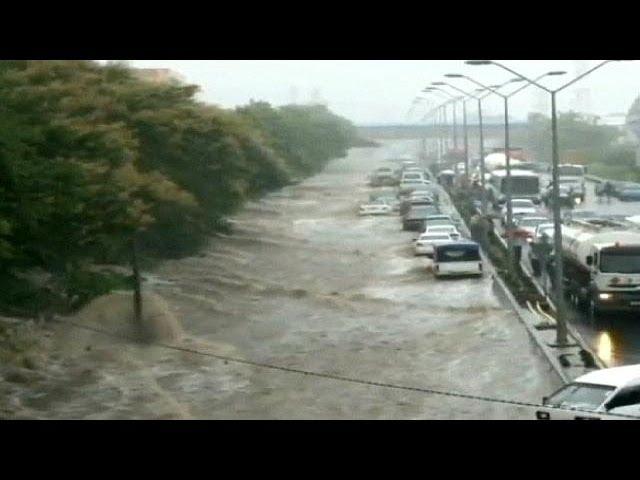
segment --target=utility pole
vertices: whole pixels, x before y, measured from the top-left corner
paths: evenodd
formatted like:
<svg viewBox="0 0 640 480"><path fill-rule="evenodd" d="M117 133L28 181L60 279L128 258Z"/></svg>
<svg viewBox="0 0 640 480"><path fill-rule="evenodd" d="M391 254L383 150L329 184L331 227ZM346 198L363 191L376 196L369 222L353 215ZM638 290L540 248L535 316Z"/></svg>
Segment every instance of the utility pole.
<svg viewBox="0 0 640 480"><path fill-rule="evenodd" d="M139 339L142 340L144 332L142 318L142 306L141 283L138 260L138 256L137 233L134 233L131 242L131 264L133 273L134 287L133 303L134 319L134 328Z"/></svg>
<svg viewBox="0 0 640 480"><path fill-rule="evenodd" d="M554 243L555 258L554 281L556 297L555 300L557 316L557 333L556 344L563 345L567 343L567 328L564 309L563 286L563 270L561 224L561 212L559 198L559 159L558 136L558 130L556 106L556 91L551 91L552 118L552 161L553 203Z"/></svg>

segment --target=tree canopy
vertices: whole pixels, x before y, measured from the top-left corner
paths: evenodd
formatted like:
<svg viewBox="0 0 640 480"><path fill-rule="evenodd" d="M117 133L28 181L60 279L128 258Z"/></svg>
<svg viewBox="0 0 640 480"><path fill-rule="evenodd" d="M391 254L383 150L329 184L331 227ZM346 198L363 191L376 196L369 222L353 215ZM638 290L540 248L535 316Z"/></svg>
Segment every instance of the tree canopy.
<svg viewBox="0 0 640 480"><path fill-rule="evenodd" d="M132 236L137 235L145 255L161 258L194 254L223 220L247 200L319 171L331 159L343 156L356 139L355 128L348 121L330 112L326 107L291 105L276 108L264 102L254 102L231 111L196 101L197 85L160 84L142 81L124 64L101 65L90 61L0 61L0 287L6 287L0 295L0 311L13 303L6 292L34 288L21 274L37 270L54 279L69 296L71 280L93 263L126 263Z"/></svg>

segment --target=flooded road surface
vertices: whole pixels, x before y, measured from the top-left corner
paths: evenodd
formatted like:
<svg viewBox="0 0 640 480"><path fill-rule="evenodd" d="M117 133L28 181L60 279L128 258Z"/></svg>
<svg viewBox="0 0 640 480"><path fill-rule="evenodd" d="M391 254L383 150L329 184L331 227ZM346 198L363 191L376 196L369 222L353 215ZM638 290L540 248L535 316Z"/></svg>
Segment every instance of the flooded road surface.
<svg viewBox="0 0 640 480"><path fill-rule="evenodd" d="M376 149L353 149L347 158L333 161L323 173L247 206L234 220L234 235L216 238L201 257L166 262L154 272L146 288L162 297L169 315L180 323L183 334L177 344L206 352L280 366L365 380L534 402L561 385L513 312L501 305L494 294L491 278L436 281L428 270L429 260L412 256L411 241L416 234L402 231L398 216L361 218L355 214L359 202L368 199L367 174L390 156L416 155L419 141L395 141ZM56 340L57 356L33 384L13 387L8 393L17 416L44 418L96 418L301 419L470 419L535 418L532 409L385 388L262 368L154 346L142 346L84 331L66 332L66 343Z"/></svg>

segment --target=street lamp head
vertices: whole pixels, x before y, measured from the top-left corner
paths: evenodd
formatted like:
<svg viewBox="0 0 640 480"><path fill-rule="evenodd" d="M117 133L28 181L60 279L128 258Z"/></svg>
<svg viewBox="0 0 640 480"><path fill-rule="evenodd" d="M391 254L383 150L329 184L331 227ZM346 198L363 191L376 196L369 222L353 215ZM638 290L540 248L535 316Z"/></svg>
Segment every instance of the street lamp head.
<svg viewBox="0 0 640 480"><path fill-rule="evenodd" d="M466 76L459 74L445 74L445 77L452 78L463 78Z"/></svg>
<svg viewBox="0 0 640 480"><path fill-rule="evenodd" d="M548 76L557 76L564 75L568 72L564 71L552 71L545 74Z"/></svg>
<svg viewBox="0 0 640 480"><path fill-rule="evenodd" d="M447 84L443 82L433 82L430 84L437 86L444 86Z"/></svg>
<svg viewBox="0 0 640 480"><path fill-rule="evenodd" d="M489 65L493 63L492 61L488 60L469 60L465 62L465 64L472 65Z"/></svg>
<svg viewBox="0 0 640 480"><path fill-rule="evenodd" d="M510 79L508 83L516 83L525 81L525 79L519 77L515 77L515 78Z"/></svg>

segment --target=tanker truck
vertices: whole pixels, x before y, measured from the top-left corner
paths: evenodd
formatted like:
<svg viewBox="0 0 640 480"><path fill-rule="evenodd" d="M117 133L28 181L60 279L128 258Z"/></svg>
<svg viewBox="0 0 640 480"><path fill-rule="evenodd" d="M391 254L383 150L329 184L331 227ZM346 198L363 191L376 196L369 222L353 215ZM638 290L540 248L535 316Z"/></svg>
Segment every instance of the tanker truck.
<svg viewBox="0 0 640 480"><path fill-rule="evenodd" d="M622 312L640 312L640 233L619 222L601 219L575 220L562 227L562 241L566 292L576 306L585 306L591 320L596 321L605 313Z"/></svg>

